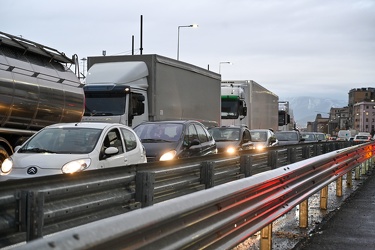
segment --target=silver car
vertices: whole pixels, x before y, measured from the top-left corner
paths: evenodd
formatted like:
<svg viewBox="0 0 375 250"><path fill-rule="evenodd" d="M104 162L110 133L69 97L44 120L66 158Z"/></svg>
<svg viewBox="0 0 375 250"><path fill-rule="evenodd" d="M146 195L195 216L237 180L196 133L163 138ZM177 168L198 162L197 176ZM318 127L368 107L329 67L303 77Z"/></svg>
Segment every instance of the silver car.
<svg viewBox="0 0 375 250"><path fill-rule="evenodd" d="M254 146L257 150L262 150L267 147L273 146L277 146L279 142L278 141L274 133L269 129L252 129L251 131L250 129L251 137L251 141L253 142Z"/></svg>
<svg viewBox="0 0 375 250"><path fill-rule="evenodd" d="M4 161L1 167L0 176L0 181L11 179L17 179L59 174L70 174L81 171L113 167L118 167L147 162L146 153L144 148L135 132L129 127L121 124L105 123L67 123L65 124L57 124L46 127L31 137L21 146L16 148L16 152Z"/></svg>

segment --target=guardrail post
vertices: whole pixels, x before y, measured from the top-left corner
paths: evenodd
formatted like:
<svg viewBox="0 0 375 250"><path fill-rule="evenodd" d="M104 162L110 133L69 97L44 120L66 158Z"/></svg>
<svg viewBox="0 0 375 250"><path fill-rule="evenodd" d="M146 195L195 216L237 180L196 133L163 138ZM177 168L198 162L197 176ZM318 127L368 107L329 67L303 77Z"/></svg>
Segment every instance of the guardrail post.
<svg viewBox="0 0 375 250"><path fill-rule="evenodd" d="M141 207L143 207L152 206L154 202L154 193L155 177L155 173L151 172L136 172L136 177L135 200L141 203Z"/></svg>
<svg viewBox="0 0 375 250"><path fill-rule="evenodd" d="M272 247L272 223L262 229L261 231L260 248L262 250L270 250Z"/></svg>
<svg viewBox="0 0 375 250"><path fill-rule="evenodd" d="M278 151L269 151L268 154L268 164L271 168L272 169L276 169L278 167L277 164L278 155Z"/></svg>
<svg viewBox="0 0 375 250"><path fill-rule="evenodd" d="M342 177L341 175L338 179L337 177L336 184L336 195L337 197L341 197L342 195Z"/></svg>
<svg viewBox="0 0 375 250"><path fill-rule="evenodd" d="M350 170L347 174L346 181L347 187L352 187L352 170Z"/></svg>
<svg viewBox="0 0 375 250"><path fill-rule="evenodd" d="M296 161L296 149L294 148L288 148L287 151L287 159L289 163L295 163Z"/></svg>
<svg viewBox="0 0 375 250"><path fill-rule="evenodd" d="M308 159L310 156L310 146L303 146L302 149L302 158L304 159Z"/></svg>
<svg viewBox="0 0 375 250"><path fill-rule="evenodd" d="M251 169L253 160L252 155L241 155L240 158L240 172L242 173L247 177L251 176Z"/></svg>
<svg viewBox="0 0 375 250"><path fill-rule="evenodd" d="M360 166L358 165L355 169L355 180L359 180L360 178Z"/></svg>
<svg viewBox="0 0 375 250"><path fill-rule="evenodd" d="M303 228L307 228L308 226L308 199L305 200L299 204L299 227Z"/></svg>
<svg viewBox="0 0 375 250"><path fill-rule="evenodd" d="M317 145L316 146L315 156L321 155L323 152L322 153L323 149L322 150L323 145L321 144Z"/></svg>
<svg viewBox="0 0 375 250"><path fill-rule="evenodd" d="M43 209L44 201L44 193L42 192L29 191L27 194L26 215L26 240L27 242L35 239L42 238L43 236L42 231L44 224L44 213Z"/></svg>
<svg viewBox="0 0 375 250"><path fill-rule="evenodd" d="M326 186L321 190L320 195L320 208L325 210L327 209L328 199L328 186Z"/></svg>
<svg viewBox="0 0 375 250"><path fill-rule="evenodd" d="M360 167L361 165L361 174L364 175L366 174L366 168L364 163L361 163Z"/></svg>
<svg viewBox="0 0 375 250"><path fill-rule="evenodd" d="M214 166L213 162L207 161L201 163L201 177L202 183L204 183L206 189L211 188L215 186L214 179Z"/></svg>

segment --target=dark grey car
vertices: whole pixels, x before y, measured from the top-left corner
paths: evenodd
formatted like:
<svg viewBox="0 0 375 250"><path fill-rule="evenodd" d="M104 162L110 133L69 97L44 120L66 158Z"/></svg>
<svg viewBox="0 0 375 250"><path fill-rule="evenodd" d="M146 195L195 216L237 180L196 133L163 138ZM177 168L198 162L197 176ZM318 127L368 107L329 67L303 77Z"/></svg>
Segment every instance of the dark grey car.
<svg viewBox="0 0 375 250"><path fill-rule="evenodd" d="M176 159L213 154L217 152L215 140L213 138L202 123L192 120L176 120L174 121L145 122L135 127L134 130L140 139L146 150L146 154L148 162L157 161L162 161Z"/></svg>
<svg viewBox="0 0 375 250"><path fill-rule="evenodd" d="M299 131L295 130L291 131L277 131L276 130L275 135L279 143L278 145L288 145L301 143L305 141L304 137L303 139Z"/></svg>

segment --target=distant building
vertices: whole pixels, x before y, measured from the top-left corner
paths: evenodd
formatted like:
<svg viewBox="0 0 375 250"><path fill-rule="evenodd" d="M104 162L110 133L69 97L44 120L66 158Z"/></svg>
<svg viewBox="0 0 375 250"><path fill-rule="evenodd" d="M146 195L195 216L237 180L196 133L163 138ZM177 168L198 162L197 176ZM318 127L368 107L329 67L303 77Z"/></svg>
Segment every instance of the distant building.
<svg viewBox="0 0 375 250"><path fill-rule="evenodd" d="M345 130L349 129L349 108L347 107L335 108L331 107L329 115L328 129L328 133L332 135L333 136L337 136L338 131L341 130Z"/></svg>
<svg viewBox="0 0 375 250"><path fill-rule="evenodd" d="M335 108L331 107L329 115L329 118L322 118L321 114L317 114L315 121L307 123L306 131L323 132L336 136L339 130L344 130L353 129L359 132L366 132L375 133L375 88L367 87L369 88L356 88L349 91L348 107Z"/></svg>
<svg viewBox="0 0 375 250"><path fill-rule="evenodd" d="M365 102L375 102L375 88L367 87L369 88L355 88L350 90L348 94L349 96L348 104L349 110L349 124L350 128L356 129L354 123L354 119L356 119L356 114L354 111L354 106L356 103Z"/></svg>
<svg viewBox="0 0 375 250"><path fill-rule="evenodd" d="M367 132L372 133L375 129L375 104L374 100L369 102L360 102L353 105L353 128L359 132Z"/></svg>

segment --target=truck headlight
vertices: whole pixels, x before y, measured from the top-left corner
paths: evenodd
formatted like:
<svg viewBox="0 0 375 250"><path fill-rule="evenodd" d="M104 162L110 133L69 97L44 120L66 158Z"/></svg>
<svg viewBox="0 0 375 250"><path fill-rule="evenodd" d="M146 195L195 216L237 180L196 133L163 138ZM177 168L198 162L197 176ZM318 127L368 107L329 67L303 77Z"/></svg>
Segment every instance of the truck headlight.
<svg viewBox="0 0 375 250"><path fill-rule="evenodd" d="M175 157L177 153L176 150L172 150L168 152L163 154L160 158L160 161L166 161L174 159L174 157Z"/></svg>
<svg viewBox="0 0 375 250"><path fill-rule="evenodd" d="M74 173L77 172L82 171L87 168L88 168L91 162L91 160L89 159L79 159L81 160L77 160L69 162L62 167L62 172L66 174Z"/></svg>
<svg viewBox="0 0 375 250"><path fill-rule="evenodd" d="M4 160L1 166L1 172L4 174L9 174L11 171L13 167L13 162L11 158L8 158Z"/></svg>

